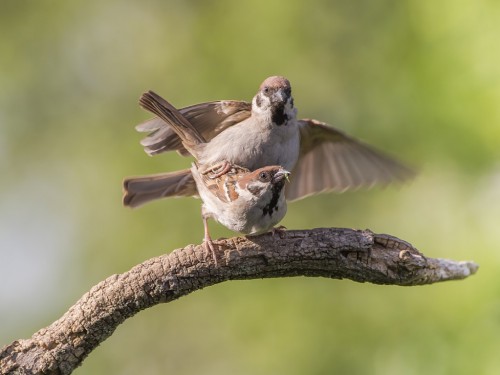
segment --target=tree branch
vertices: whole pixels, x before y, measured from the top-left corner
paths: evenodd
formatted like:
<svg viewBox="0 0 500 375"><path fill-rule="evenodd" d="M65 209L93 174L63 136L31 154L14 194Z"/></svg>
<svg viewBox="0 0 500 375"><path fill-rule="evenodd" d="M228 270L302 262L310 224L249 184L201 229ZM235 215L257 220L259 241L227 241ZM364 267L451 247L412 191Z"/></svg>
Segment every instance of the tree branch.
<svg viewBox="0 0 500 375"><path fill-rule="evenodd" d="M199 289L228 280L299 276L317 276L339 279L347 278L354 281L407 286L429 284L441 281L463 279L475 273L479 267L474 262L458 262L450 260L426 258L408 243L390 235L376 234L368 230L358 230L335 228L290 231L245 238L239 237L214 241L218 256L218 265L214 263L211 256L207 256L203 246L190 245L169 254L150 259L122 274L111 276L95 286L70 308L59 320L35 333L30 339L17 340L0 350L0 374L69 374L82 362L91 351L112 334L118 325L141 310L162 303L169 302Z"/></svg>

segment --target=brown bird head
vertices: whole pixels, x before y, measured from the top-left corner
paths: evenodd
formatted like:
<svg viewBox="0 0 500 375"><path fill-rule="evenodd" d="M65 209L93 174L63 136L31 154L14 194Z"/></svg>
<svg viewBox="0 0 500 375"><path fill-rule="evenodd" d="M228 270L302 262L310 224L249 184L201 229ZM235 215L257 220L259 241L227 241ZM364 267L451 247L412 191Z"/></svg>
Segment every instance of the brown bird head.
<svg viewBox="0 0 500 375"><path fill-rule="evenodd" d="M263 83L260 85L259 90L255 96L252 103L252 110L256 113L270 114L273 123L279 126L287 124L287 121L295 117L295 112L290 82L285 77L279 76L272 76L265 79Z"/></svg>
<svg viewBox="0 0 500 375"><path fill-rule="evenodd" d="M249 201L255 201L257 200L263 203L262 208L262 215L264 216L268 215L272 217L275 212L277 212L282 205L286 205L283 192L284 185L287 180L290 173L279 166L270 166L258 169L244 176L240 179L236 190Z"/></svg>

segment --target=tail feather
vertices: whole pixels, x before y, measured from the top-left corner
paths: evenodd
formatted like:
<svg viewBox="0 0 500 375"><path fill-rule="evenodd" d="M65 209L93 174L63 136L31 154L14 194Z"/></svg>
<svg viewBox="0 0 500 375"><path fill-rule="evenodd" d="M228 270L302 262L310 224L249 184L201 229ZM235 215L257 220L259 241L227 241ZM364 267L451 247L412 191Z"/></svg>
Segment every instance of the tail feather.
<svg viewBox="0 0 500 375"><path fill-rule="evenodd" d="M168 197L189 196L197 196L198 194L195 182L189 169L179 171L139 177L133 177L125 179L123 185L124 190L123 205L134 208L155 200Z"/></svg>
<svg viewBox="0 0 500 375"><path fill-rule="evenodd" d="M139 103L142 107L156 115L166 122L175 132L180 137L185 148L197 159L197 146L206 142L202 135L199 132L178 110L167 101L157 94L152 91L148 91L141 96Z"/></svg>

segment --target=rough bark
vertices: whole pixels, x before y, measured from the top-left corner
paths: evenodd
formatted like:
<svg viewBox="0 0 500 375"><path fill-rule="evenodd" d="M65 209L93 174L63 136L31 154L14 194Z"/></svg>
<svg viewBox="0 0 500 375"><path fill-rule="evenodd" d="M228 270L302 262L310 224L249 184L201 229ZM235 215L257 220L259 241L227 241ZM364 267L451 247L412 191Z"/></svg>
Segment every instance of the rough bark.
<svg viewBox="0 0 500 375"><path fill-rule="evenodd" d="M163 302L169 302L199 289L228 280L299 276L325 277L336 279L348 278L354 281L407 286L429 284L441 281L463 279L475 273L478 267L475 263L426 258L408 243L392 236L374 233L368 230L327 228L323 229L289 231L246 238L234 238L214 241L218 259L217 265L206 253L202 245L191 245L168 254L148 260L125 273L111 276L93 287L58 320L37 332L29 339L20 339L2 348L0 352L0 374L68 374L81 364L88 354L113 333L118 325L141 310Z"/></svg>

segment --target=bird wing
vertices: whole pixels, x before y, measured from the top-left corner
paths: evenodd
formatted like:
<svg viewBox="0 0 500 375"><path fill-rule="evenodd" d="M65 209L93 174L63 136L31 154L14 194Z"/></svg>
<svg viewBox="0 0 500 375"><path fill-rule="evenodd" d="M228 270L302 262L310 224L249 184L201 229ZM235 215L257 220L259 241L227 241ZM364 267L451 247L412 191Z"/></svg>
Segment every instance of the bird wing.
<svg viewBox="0 0 500 375"><path fill-rule="evenodd" d="M385 184L396 181L402 181L413 176L414 171L391 157L363 143L324 123L310 119L304 119L299 121L301 141L299 160L291 174L291 182L286 188L286 195L288 200L297 200L316 193L331 191L341 192L350 189L354 189L362 187L370 187L376 184Z"/></svg>
<svg viewBox="0 0 500 375"><path fill-rule="evenodd" d="M244 120L251 116L251 102L224 100L197 104L178 110L197 130L208 141L227 128ZM185 156L189 155L176 133L160 117L155 117L147 121L136 126L137 131L150 133L141 142L141 144L149 155L155 155L164 152L175 150Z"/></svg>

